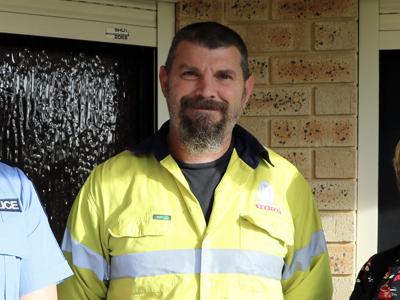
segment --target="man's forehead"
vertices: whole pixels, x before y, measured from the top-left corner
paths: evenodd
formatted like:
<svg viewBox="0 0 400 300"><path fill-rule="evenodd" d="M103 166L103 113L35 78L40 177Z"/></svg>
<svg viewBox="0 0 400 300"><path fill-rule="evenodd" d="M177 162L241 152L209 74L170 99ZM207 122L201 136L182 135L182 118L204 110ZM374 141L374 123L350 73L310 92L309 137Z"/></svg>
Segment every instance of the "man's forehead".
<svg viewBox="0 0 400 300"><path fill-rule="evenodd" d="M178 46L175 55L174 62L178 62L179 67L185 64L187 65L191 65L191 62L201 62L205 59L214 59L217 65L220 61L222 64L230 62L229 64L240 66L241 60L240 52L235 46L231 46L214 48L209 48L203 45L186 41L182 41Z"/></svg>

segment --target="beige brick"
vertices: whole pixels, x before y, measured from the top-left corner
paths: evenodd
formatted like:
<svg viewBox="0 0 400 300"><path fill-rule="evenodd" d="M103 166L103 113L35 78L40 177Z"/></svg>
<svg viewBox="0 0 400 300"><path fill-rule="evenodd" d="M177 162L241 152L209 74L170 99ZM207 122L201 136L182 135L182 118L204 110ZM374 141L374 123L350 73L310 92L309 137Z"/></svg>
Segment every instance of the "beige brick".
<svg viewBox="0 0 400 300"><path fill-rule="evenodd" d="M176 21L176 26L177 30L178 30L186 26L187 25L194 23L201 22L212 21L221 22L221 20L217 18L218 19L210 19L212 18L206 19L199 19L187 17L181 17L183 18L178 18L180 19Z"/></svg>
<svg viewBox="0 0 400 300"><path fill-rule="evenodd" d="M250 52L284 51L307 50L311 50L311 38L309 29L310 25L306 23L281 23L277 24L271 23L273 24L260 24L240 25L232 26L243 38Z"/></svg>
<svg viewBox="0 0 400 300"><path fill-rule="evenodd" d="M268 70L269 68L268 57L262 56L250 56L249 59L249 65L251 73L254 75L256 84L265 84L268 82L269 78Z"/></svg>
<svg viewBox="0 0 400 300"><path fill-rule="evenodd" d="M315 18L338 17L349 17L356 18L357 14L357 0L323 0L325 1L317 0L274 0L272 3L272 19L294 19Z"/></svg>
<svg viewBox="0 0 400 300"><path fill-rule="evenodd" d="M272 115L310 115L312 92L311 87L283 87L281 88L256 88L253 93L252 98L246 108L244 113L249 116Z"/></svg>
<svg viewBox="0 0 400 300"><path fill-rule="evenodd" d="M356 142L356 121L355 117L349 118L340 118L290 119L276 119L271 121L271 147L278 147L282 146L289 147L326 146L355 146Z"/></svg>
<svg viewBox="0 0 400 300"><path fill-rule="evenodd" d="M356 178L356 151L353 149L346 148L348 149L319 149L315 150L315 178L338 178L336 179L344 178Z"/></svg>
<svg viewBox="0 0 400 300"><path fill-rule="evenodd" d="M311 180L311 186L317 203L320 210L354 210L356 201L356 182L353 180Z"/></svg>
<svg viewBox="0 0 400 300"><path fill-rule="evenodd" d="M346 22L316 22L314 25L314 46L316 50L344 50L357 49L357 25L356 21L348 21Z"/></svg>
<svg viewBox="0 0 400 300"><path fill-rule="evenodd" d="M354 115L357 111L357 103L356 88L355 86L337 85L326 85L324 86L318 86L315 91L315 113L319 115L333 114L337 115L342 114L350 114Z"/></svg>
<svg viewBox="0 0 400 300"><path fill-rule="evenodd" d="M310 149L291 149L277 148L272 149L287 159L298 168L298 169L303 176L307 178L311 178L312 174L312 164L311 153L312 153Z"/></svg>
<svg viewBox="0 0 400 300"><path fill-rule="evenodd" d="M353 274L355 262L354 263L355 253L355 248L353 243L348 243L344 244L328 244L328 251L330 259L330 263L331 271L333 275L349 275Z"/></svg>
<svg viewBox="0 0 400 300"><path fill-rule="evenodd" d="M225 18L228 22L231 21L245 21L266 20L269 18L269 0L225 0Z"/></svg>
<svg viewBox="0 0 400 300"><path fill-rule="evenodd" d="M239 120L239 125L243 126L246 129L256 137L263 145L268 146L268 131L269 133L268 126L268 119L263 117L251 117L241 116Z"/></svg>
<svg viewBox="0 0 400 300"><path fill-rule="evenodd" d="M333 300L344 300L349 299L351 294L354 287L354 281L353 276L333 276L332 281L333 279Z"/></svg>
<svg viewBox="0 0 400 300"><path fill-rule="evenodd" d="M328 242L354 242L355 232L355 216L353 212L343 213L331 213L321 212L321 219L326 238Z"/></svg>
<svg viewBox="0 0 400 300"><path fill-rule="evenodd" d="M356 54L322 54L320 55L288 56L283 56L271 57L271 75L272 83L280 84L283 83L312 83L343 82L354 82L356 78Z"/></svg>
<svg viewBox="0 0 400 300"><path fill-rule="evenodd" d="M177 19L184 17L195 19L216 20L223 20L223 12L224 8L223 4L223 0L182 0L177 3Z"/></svg>

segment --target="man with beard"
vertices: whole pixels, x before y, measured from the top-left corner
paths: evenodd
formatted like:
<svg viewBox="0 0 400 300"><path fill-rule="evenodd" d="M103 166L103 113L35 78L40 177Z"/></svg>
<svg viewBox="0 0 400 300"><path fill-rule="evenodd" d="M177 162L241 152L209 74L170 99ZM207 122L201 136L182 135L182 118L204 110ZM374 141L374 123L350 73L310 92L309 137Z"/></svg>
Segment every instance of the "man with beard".
<svg viewBox="0 0 400 300"><path fill-rule="evenodd" d="M172 43L166 63L160 70L160 83L168 104L170 118L153 137L129 151L124 152L96 167L81 190L71 210L62 248L75 273L75 277L66 281L59 289L61 299L183 299L241 299L294 299L331 299L332 288L328 254L319 216L309 185L293 165L272 151L263 147L253 136L236 123L252 93L254 80L249 71L247 49L239 35L227 27L213 22L189 24L177 33Z"/></svg>

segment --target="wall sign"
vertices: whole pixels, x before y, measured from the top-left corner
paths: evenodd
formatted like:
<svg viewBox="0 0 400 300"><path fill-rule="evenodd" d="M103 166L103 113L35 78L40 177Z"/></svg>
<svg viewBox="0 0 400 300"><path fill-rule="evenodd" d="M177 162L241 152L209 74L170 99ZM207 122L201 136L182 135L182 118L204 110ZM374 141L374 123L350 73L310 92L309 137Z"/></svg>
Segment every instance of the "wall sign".
<svg viewBox="0 0 400 300"><path fill-rule="evenodd" d="M108 38L118 40L126 40L129 38L130 34L127 28L121 27L109 27L107 28L106 29L106 33L105 33Z"/></svg>

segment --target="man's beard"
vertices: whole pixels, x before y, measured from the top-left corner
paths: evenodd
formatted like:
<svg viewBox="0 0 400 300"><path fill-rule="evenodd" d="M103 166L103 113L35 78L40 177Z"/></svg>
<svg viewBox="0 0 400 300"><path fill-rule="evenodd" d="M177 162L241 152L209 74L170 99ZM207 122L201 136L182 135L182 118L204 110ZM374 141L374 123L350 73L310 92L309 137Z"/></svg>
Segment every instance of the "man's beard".
<svg viewBox="0 0 400 300"><path fill-rule="evenodd" d="M185 147L188 152L193 155L201 153L205 151L215 152L218 151L226 136L227 126L232 123L232 119L228 114L228 103L200 97L182 97L179 114L180 124L180 136ZM186 109L201 109L220 112L222 116L221 120L217 121L211 119L215 116L210 115L216 112L196 112L195 117L189 117L186 113Z"/></svg>

